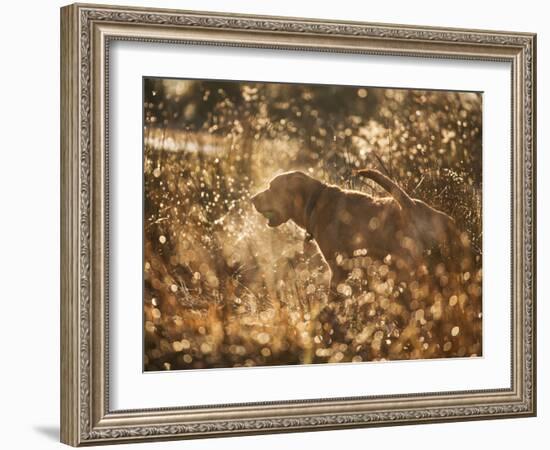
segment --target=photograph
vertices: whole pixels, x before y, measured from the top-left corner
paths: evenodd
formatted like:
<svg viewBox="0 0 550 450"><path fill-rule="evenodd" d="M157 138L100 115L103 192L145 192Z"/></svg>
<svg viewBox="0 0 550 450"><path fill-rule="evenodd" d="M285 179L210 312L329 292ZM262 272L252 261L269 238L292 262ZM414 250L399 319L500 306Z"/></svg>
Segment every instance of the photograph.
<svg viewBox="0 0 550 450"><path fill-rule="evenodd" d="M425 89L179 78L144 77L143 82L143 371L153 371L349 363L483 357L482 314L482 127L483 93Z"/></svg>
<svg viewBox="0 0 550 450"><path fill-rule="evenodd" d="M465 428L457 449L498 437L506 445L520 448L526 435L539 433L537 381L540 306L537 299L537 222L537 104L541 21L525 8L495 16L493 6L471 5L451 15L405 2L382 13L354 4L325 10L291 2L276 9L209 8L202 5L130 6L75 4L63 6L51 23L60 33L48 33L61 62L51 76L59 80L59 96L43 105L59 104L60 115L40 115L59 122L59 130L49 121L38 120L36 133L13 135L59 139L60 158L54 159L38 144L39 173L59 174L59 183L43 182L34 197L55 186L60 208L8 194L34 214L37 220L11 220L18 228L44 222L39 206L56 213L59 224L59 308L47 308L57 316L41 323L58 323L59 357L39 356L57 364L58 389L43 390L60 397L59 440L67 445L82 446L149 442L153 447L171 441L246 436L256 446L280 448L284 433L310 441L314 431L324 431L317 447L332 447L340 441L328 431L366 428L374 444L387 445L387 427L399 427L400 446L419 441L433 449L446 441L448 425ZM21 262L16 268L29 267L29 252L21 252L22 233L10 233ZM36 86L36 69L26 68L27 80L9 86ZM8 164L8 177L20 178L23 165ZM442 437L426 441L416 425ZM508 425L527 417L521 433ZM33 89L37 96L55 93L52 89ZM47 284L53 276L38 271Z"/></svg>

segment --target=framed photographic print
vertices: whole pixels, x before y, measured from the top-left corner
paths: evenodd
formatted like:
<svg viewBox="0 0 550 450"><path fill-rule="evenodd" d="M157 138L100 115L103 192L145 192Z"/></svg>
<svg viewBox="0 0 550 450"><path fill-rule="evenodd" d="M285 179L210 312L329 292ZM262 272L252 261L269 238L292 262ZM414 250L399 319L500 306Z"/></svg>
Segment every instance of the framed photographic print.
<svg viewBox="0 0 550 450"><path fill-rule="evenodd" d="M452 29L73 4L61 9L62 167L62 312L61 439L69 445L80 445L528 416L536 414L535 353L535 75L536 35L526 33Z"/></svg>

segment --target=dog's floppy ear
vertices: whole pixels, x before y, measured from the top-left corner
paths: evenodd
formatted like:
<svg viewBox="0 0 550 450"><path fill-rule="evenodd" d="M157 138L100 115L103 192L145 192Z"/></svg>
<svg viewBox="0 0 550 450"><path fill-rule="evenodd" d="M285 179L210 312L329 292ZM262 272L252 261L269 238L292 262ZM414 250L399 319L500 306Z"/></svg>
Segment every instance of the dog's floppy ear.
<svg viewBox="0 0 550 450"><path fill-rule="evenodd" d="M310 177L303 172L296 170L298 171L294 171L288 172L286 173L287 179L286 181L292 184L301 184L308 180Z"/></svg>
<svg viewBox="0 0 550 450"><path fill-rule="evenodd" d="M283 180L280 180L284 183L284 187L288 192L290 197L303 196L305 191L309 183L312 179L304 173L300 171L293 171L286 173Z"/></svg>
<svg viewBox="0 0 550 450"><path fill-rule="evenodd" d="M305 173L300 171L289 172L288 186L289 188L295 196L299 196L306 202L313 192L319 189L323 184L319 181L311 177Z"/></svg>

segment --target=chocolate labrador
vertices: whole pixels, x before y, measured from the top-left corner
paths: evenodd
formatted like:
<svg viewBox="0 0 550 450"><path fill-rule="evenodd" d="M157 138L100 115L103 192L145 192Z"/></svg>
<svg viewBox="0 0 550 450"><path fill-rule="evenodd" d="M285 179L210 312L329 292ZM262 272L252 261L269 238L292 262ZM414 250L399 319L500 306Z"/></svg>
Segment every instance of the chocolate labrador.
<svg viewBox="0 0 550 450"><path fill-rule="evenodd" d="M345 280L349 271L341 261L366 251L371 258L381 260L390 254L394 260L405 261L409 264L421 261L424 255L435 247L448 248L460 241L460 236L451 217L420 200L411 198L404 190L388 177L377 171L368 169L357 171L358 175L372 180L390 193L390 197L377 197L353 190L345 190L333 185L326 184L299 171L288 172L275 176L270 182L268 188L253 196L251 200L257 211L267 218L269 227L276 227L290 220L306 231L316 242L332 273L330 286L334 287Z"/></svg>

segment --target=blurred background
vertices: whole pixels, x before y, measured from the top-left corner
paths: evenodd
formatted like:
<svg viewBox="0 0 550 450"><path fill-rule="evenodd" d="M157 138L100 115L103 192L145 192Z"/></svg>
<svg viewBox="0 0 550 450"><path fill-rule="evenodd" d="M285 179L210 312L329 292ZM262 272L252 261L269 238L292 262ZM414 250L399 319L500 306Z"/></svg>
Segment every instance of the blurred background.
<svg viewBox="0 0 550 450"><path fill-rule="evenodd" d="M481 356L481 282L482 94L474 93L340 86L146 78L144 82L144 256L145 371L221 367L477 356ZM388 194L352 175L355 168L377 168L398 182L409 194L451 215L470 240L475 262L464 272L453 274L443 264L416 273L411 279L399 280L390 261L370 260L360 275L364 283L352 279L336 303L329 301L327 286L330 274L314 244L305 242L304 232L291 222L275 229L268 228L264 220L253 208L248 199L280 171L301 170L325 182L379 196Z"/></svg>

